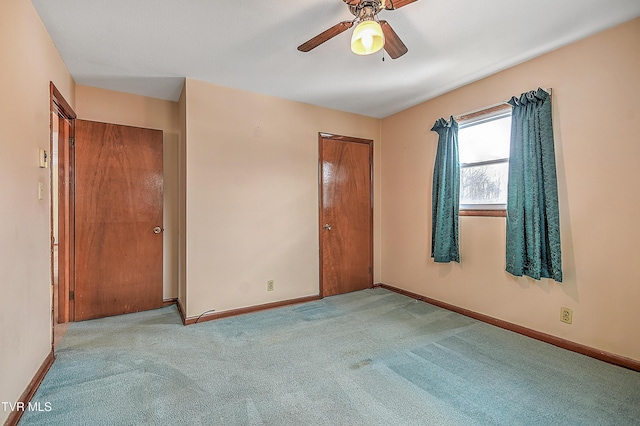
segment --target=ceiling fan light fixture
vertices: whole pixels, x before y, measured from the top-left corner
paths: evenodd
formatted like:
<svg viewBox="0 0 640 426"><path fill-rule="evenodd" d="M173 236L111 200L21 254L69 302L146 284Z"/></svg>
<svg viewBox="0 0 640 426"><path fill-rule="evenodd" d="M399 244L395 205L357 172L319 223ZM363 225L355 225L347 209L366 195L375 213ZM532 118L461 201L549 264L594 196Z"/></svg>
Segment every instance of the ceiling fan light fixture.
<svg viewBox="0 0 640 426"><path fill-rule="evenodd" d="M360 55L367 55L375 53L384 48L385 40L380 24L374 20L363 20L354 29L351 41L351 49L353 53Z"/></svg>

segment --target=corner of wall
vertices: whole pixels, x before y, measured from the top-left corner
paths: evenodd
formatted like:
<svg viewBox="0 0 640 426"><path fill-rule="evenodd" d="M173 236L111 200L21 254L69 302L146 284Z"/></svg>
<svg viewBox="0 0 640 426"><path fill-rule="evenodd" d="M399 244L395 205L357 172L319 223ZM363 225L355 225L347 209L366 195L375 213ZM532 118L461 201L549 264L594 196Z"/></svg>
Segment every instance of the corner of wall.
<svg viewBox="0 0 640 426"><path fill-rule="evenodd" d="M187 271L186 234L187 233L186 212L186 175L187 177L186 164L187 134L187 95L188 79L185 80L178 103L179 117L178 168L178 223L178 301L182 313L183 319L187 311L187 287L186 283Z"/></svg>

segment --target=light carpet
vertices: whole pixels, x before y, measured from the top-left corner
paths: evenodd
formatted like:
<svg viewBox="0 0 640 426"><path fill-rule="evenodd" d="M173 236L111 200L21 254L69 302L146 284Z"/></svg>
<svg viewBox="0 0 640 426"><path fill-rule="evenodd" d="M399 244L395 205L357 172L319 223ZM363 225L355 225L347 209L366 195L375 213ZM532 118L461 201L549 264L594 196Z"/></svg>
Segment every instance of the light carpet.
<svg viewBox="0 0 640 426"><path fill-rule="evenodd" d="M640 373L618 367L513 333L383 289L372 289L301 304L183 327L175 307L71 324L56 350L56 359L32 401L50 405L52 411L26 411L19 425L504 425L640 425Z"/></svg>

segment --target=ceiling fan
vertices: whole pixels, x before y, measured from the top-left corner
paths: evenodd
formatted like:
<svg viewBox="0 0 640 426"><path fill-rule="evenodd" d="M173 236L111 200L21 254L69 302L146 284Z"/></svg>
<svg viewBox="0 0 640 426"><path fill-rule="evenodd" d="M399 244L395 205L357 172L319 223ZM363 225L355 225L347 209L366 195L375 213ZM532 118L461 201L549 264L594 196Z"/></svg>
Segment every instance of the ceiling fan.
<svg viewBox="0 0 640 426"><path fill-rule="evenodd" d="M361 55L373 54L383 48L394 60L405 54L408 50L388 22L377 18L378 13L383 10L394 10L414 2L418 0L342 0L348 5L350 12L356 17L351 21L343 21L312 38L297 48L300 52L307 52L350 28L356 23L351 42L351 48L354 53Z"/></svg>

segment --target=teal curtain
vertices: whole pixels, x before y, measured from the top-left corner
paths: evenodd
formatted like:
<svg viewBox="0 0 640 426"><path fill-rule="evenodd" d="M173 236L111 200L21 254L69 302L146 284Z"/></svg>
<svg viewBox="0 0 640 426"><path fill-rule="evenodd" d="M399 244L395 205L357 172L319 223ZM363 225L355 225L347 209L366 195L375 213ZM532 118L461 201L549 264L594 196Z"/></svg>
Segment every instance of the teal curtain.
<svg viewBox="0 0 640 426"><path fill-rule="evenodd" d="M535 279L550 278L562 283L562 275L558 196L550 95L541 89L524 93L518 98L514 97L508 102L513 106L512 116L511 139L508 182L506 244L506 271L516 276L526 275Z"/></svg>
<svg viewBox="0 0 640 426"><path fill-rule="evenodd" d="M434 168L432 194L432 235L431 256L435 262L447 263L451 261L460 262L458 235L458 219L459 201L460 171L458 147L458 124L452 117L448 123L443 117L436 121L431 130L439 134L438 144Z"/></svg>

